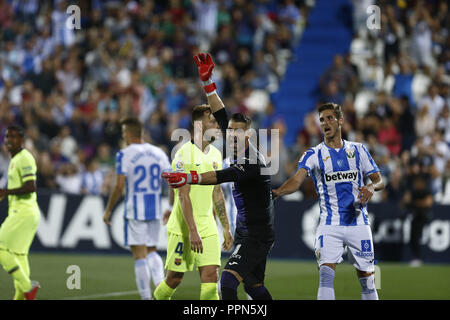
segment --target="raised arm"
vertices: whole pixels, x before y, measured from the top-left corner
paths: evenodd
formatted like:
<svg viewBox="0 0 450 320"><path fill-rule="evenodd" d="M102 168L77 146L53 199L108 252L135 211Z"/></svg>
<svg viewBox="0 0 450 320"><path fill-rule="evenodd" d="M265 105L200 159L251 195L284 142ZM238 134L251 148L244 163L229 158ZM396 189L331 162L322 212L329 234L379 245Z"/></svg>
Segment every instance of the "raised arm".
<svg viewBox="0 0 450 320"><path fill-rule="evenodd" d="M212 72L215 66L210 54L208 53L200 53L193 57L196 64L197 65L200 78L203 83L203 87L207 96L208 103L211 108L213 113L214 113L225 107L223 103L216 91L216 86L212 79Z"/></svg>

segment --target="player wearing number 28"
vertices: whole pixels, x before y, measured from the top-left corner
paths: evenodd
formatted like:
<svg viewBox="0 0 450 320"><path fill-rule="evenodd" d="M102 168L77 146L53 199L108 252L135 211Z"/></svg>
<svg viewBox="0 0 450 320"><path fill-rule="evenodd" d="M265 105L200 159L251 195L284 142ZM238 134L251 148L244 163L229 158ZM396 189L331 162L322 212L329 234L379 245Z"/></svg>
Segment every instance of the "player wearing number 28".
<svg viewBox="0 0 450 320"><path fill-rule="evenodd" d="M137 119L129 118L121 121L123 139L127 146L116 154L116 184L111 193L104 215L104 220L106 224L110 225L111 212L125 189L124 212L124 238L125 246L130 247L135 261L135 274L137 286L142 299L151 300L150 281L152 277L155 287L164 279L163 261L156 251L156 246L159 236L161 213L161 172L170 169L169 159L162 149L142 141L142 125Z"/></svg>

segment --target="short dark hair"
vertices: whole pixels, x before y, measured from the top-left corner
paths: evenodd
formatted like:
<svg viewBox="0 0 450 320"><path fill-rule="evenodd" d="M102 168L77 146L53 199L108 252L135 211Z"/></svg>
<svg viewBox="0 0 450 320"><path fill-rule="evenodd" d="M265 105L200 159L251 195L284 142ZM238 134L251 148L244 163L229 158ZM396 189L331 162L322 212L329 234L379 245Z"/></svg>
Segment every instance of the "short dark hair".
<svg viewBox="0 0 450 320"><path fill-rule="evenodd" d="M201 105L199 105L193 108L191 117L192 121L192 123L195 121L200 120L204 115L206 113L212 114L212 110L210 106L205 104Z"/></svg>
<svg viewBox="0 0 450 320"><path fill-rule="evenodd" d="M7 128L8 131L13 130L17 132L21 137L24 137L24 130L21 126L14 124L10 125Z"/></svg>
<svg viewBox="0 0 450 320"><path fill-rule="evenodd" d="M250 117L242 113L234 113L233 115L232 113L230 120L235 121L233 122L238 122L245 123L246 125L246 129L248 129L249 128L251 124L251 120Z"/></svg>
<svg viewBox="0 0 450 320"><path fill-rule="evenodd" d="M131 118L126 118L121 120L120 123L121 125L125 125L126 126L128 131L135 137L141 137L142 133L142 125L140 121L136 118L130 117Z"/></svg>
<svg viewBox="0 0 450 320"><path fill-rule="evenodd" d="M327 102L329 103L321 104L323 105L319 106L318 111L319 114L325 110L333 110L335 114L337 119L339 119L343 118L343 114L341 106L335 103Z"/></svg>

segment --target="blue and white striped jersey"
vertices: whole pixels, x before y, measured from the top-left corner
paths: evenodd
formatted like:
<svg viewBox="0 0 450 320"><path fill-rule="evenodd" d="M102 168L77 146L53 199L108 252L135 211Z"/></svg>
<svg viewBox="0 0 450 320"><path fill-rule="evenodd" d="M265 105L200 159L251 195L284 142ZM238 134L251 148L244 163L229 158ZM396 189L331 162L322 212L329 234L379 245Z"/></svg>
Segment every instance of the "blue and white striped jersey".
<svg viewBox="0 0 450 320"><path fill-rule="evenodd" d="M372 158L367 149L363 144L343 140L344 146L340 149L334 149L327 146L324 142L314 147L307 150L303 155L298 164L298 169L302 168L306 169L313 179L319 199L320 211L319 225L334 225L347 226L369 224L367 216L367 205L361 205L357 198L359 192L358 188L364 185L364 177L379 171L378 167Z"/></svg>
<svg viewBox="0 0 450 320"><path fill-rule="evenodd" d="M125 210L124 215L126 219L145 220L161 219L161 175L162 171L170 170L171 166L168 158L164 151L160 148L147 143L140 144L132 144L118 152L116 155L116 173L126 176Z"/></svg>

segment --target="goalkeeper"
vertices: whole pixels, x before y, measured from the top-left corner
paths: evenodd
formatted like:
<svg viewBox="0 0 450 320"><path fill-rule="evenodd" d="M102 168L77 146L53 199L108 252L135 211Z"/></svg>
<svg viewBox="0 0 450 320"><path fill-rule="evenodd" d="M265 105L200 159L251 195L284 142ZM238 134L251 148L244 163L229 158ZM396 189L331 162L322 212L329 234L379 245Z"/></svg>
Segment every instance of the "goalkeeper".
<svg viewBox="0 0 450 320"><path fill-rule="evenodd" d="M223 132L227 131L227 143L231 143L230 148L233 152L231 166L227 169L216 171L210 171L200 174L194 171L187 173L176 172L170 173L163 173L162 177L167 179L172 188L180 188L187 184L214 185L229 182L234 182L233 195L237 210L235 238L236 248L228 261L221 276L220 285L223 300L237 300L237 289L240 283L243 282L245 291L255 300L272 300L272 296L264 285L265 271L267 257L274 243L273 204L270 182L270 176L261 173L261 169L266 167L265 160L258 150L250 143L249 138L244 132L250 128L251 120L246 115L239 113L233 114L229 120L223 104L216 91L216 85L211 81L211 76L214 65L210 55L201 53L194 57L213 114ZM250 154L256 155L256 164L249 160Z"/></svg>

